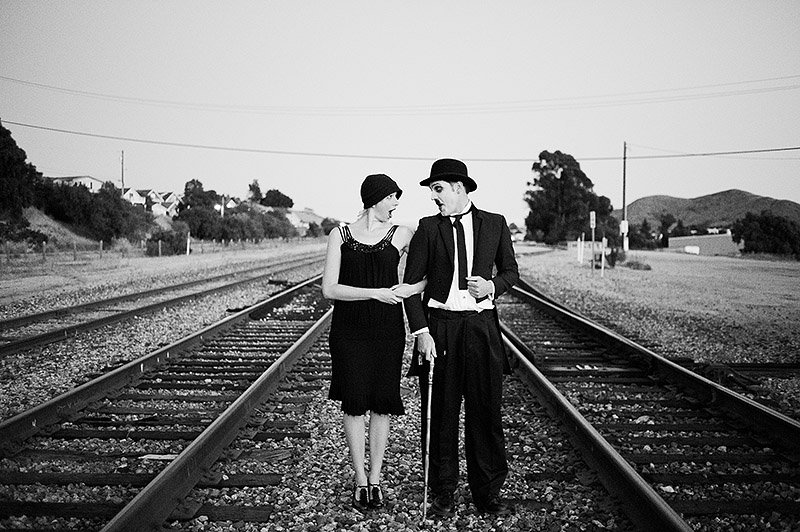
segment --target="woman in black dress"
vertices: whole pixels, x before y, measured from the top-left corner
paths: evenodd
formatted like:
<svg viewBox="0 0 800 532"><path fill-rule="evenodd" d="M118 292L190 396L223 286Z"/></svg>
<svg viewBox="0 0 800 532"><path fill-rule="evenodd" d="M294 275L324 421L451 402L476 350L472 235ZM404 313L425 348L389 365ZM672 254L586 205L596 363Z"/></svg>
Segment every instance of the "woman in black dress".
<svg viewBox="0 0 800 532"><path fill-rule="evenodd" d="M424 282L411 286L399 283L398 269L413 234L410 228L391 224L391 219L402 191L392 179L383 174L369 175L360 186L364 210L355 222L330 232L322 287L324 296L335 301L329 338L333 374L328 398L341 401L344 429L355 473L354 505L358 510L383 506L383 494L380 484L381 469L389 432L389 415L405 414L400 395L400 381L405 340L402 299L424 290ZM369 411L369 473L365 473L365 414Z"/></svg>

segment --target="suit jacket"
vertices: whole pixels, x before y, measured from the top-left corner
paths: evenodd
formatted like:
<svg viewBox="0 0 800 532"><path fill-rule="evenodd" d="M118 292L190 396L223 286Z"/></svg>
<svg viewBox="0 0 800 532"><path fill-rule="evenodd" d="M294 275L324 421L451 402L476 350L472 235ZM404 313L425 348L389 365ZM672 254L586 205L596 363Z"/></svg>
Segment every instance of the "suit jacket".
<svg viewBox="0 0 800 532"><path fill-rule="evenodd" d="M409 327L412 332L428 326L428 300L433 299L443 303L447 300L454 273L455 242L450 217L439 215L422 218L409 246L403 282L413 284L427 277L427 283L424 293L408 297L404 301ZM473 236L474 242L471 275L477 275L490 280L495 284L495 299L507 291L519 278L518 267L514 254L510 231L503 216L473 208ZM411 372L417 368L417 354L415 349Z"/></svg>

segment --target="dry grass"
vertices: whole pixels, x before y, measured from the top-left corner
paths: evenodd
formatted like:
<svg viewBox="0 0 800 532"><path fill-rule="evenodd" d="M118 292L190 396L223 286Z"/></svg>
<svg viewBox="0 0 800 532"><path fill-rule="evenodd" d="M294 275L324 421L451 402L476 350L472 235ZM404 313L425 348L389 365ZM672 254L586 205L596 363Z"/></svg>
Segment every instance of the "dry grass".
<svg viewBox="0 0 800 532"><path fill-rule="evenodd" d="M627 259L651 265L652 270L637 270L621 267L606 270L602 278L599 270L592 271L587 264L580 265L570 252L559 250L542 254L524 254L525 248L520 246L520 264L522 275L530 282L549 294L606 325L661 346L666 353L703 360L722 362L800 361L800 296L797 289L800 284L800 262L754 260L722 257L708 257L662 252L633 252Z"/></svg>

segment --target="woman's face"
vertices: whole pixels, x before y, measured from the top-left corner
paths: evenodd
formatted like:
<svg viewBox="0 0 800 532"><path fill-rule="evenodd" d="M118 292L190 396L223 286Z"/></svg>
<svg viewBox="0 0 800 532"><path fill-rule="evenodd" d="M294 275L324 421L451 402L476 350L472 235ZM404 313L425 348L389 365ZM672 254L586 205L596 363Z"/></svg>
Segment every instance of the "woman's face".
<svg viewBox="0 0 800 532"><path fill-rule="evenodd" d="M399 204L399 200L394 192L393 192L380 201L373 207L376 217L381 221L387 221L391 219L393 211L396 209Z"/></svg>

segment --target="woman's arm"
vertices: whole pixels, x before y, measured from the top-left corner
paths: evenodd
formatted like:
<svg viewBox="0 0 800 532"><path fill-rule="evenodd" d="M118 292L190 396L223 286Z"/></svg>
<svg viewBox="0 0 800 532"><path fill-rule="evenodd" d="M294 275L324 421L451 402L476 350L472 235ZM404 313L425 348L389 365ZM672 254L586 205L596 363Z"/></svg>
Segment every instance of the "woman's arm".
<svg viewBox="0 0 800 532"><path fill-rule="evenodd" d="M341 246L342 242L341 235L338 230L334 229L329 234L326 257L326 261L323 275L322 286L323 295L328 299L347 301L354 301L374 299L384 303L393 304L399 303L402 299L392 292L390 288L361 288L338 283L341 265Z"/></svg>
<svg viewBox="0 0 800 532"><path fill-rule="evenodd" d="M393 292L400 297L404 299L412 295L419 294L423 292L427 284L427 279L424 279L412 285L404 283L399 284L392 287Z"/></svg>
<svg viewBox="0 0 800 532"><path fill-rule="evenodd" d="M397 240L396 245L400 250L404 260L401 261L402 270L405 270L405 257L406 259L409 244L414 232L410 227L400 226L395 234ZM404 299L412 295L423 293L427 283L427 279L423 279L415 284L410 285L406 283L401 283L391 288L399 297ZM402 271L399 277L403 278Z"/></svg>

